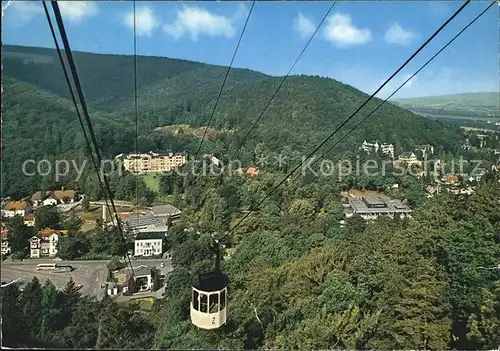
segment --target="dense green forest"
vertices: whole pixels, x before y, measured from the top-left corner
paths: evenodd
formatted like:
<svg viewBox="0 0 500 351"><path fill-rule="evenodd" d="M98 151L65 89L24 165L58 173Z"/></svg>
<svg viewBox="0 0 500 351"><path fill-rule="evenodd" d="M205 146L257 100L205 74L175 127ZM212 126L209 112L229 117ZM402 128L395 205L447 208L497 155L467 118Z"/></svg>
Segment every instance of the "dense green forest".
<svg viewBox="0 0 500 351"><path fill-rule="evenodd" d="M76 159L81 163L86 157L85 143L71 103L55 51L51 49L4 46L3 144L2 194L17 197L30 195L39 189L42 182L54 188L56 179L26 176L21 173L23 162L28 159ZM226 68L206 64L165 58L138 56L138 149L159 151L166 150L194 152L200 141L192 136L174 135L170 132L154 131L157 126L185 123L195 127L206 125L213 107ZM236 157L248 166L255 162L255 153L277 152L307 154L359 106L367 96L358 90L329 78L305 76L292 76L285 83L269 108ZM76 52L75 58L101 151L107 159L121 152L131 152L135 146L135 117L133 113L133 56L102 55ZM219 138L204 143L202 152L211 153L223 158L233 156L235 151L280 82L282 77L272 77L244 69L235 69L231 72L212 124L218 129L224 131ZM342 142L327 156L333 159L343 157L345 152L355 151L364 139L375 139L396 144L397 153L413 149L415 145L431 143L439 150L455 151L463 138L458 128L432 121L387 103L371 117L371 122L364 124ZM339 137L374 108L380 102L376 99L340 131ZM68 183L75 176L68 176L57 185L76 186ZM81 190L92 187L80 184Z"/></svg>
<svg viewBox="0 0 500 351"><path fill-rule="evenodd" d="M419 179L407 173L394 176L391 162L386 174L352 174L340 178L309 173L280 186L260 207L256 206L295 164L359 106L368 95L328 77L290 76L237 156L244 166L255 166L259 155L285 155L289 163L263 165L258 176L196 175L202 166L191 159L181 170L194 169L183 177L175 172L160 176L158 193L153 193L142 180L130 174L113 173L109 180L115 198L151 204L157 195L182 210L182 218L169 229L166 246L170 249L174 270L168 280L164 297L157 300L150 314L119 306L108 297L99 302L82 296L71 280L61 292L52 284L34 279L22 288L14 283L1 289L3 342L10 347L153 349L490 349L500 345L500 270L496 269L500 255L500 189L496 174L485 174L472 196L443 194L428 199L425 186L436 183L428 171ZM84 139L65 86L54 50L8 46L4 50L4 86L2 140L2 195L18 197L63 186L83 192L92 200L103 196L88 160ZM199 143L198 136L154 128L173 124L206 125L224 75L224 67L164 58L139 57L139 151L186 151L193 155ZM132 57L74 53L101 151L106 159L135 149ZM357 152L363 139L394 143L397 154L423 144L434 144L437 156L447 164L460 156L482 159L487 167L496 161L496 155L461 149L465 137L458 128L432 121L388 103L325 157L334 161L366 161L368 155ZM201 153L211 153L227 162L282 79L247 70L233 69L213 122L217 137L205 141ZM213 266L212 233L226 234L250 208L255 211L223 240L224 250L233 254L221 264L229 279L230 315L227 325L214 332L198 330L189 322L190 280ZM373 190L407 202L414 210L412 219L380 218L370 223L356 215L346 219L339 192L351 188ZM82 221L71 217L64 220L70 232L60 243L60 254L67 259L125 255L118 231L99 228L84 233L79 230ZM23 176L21 168L26 159L65 159L88 163L80 177L74 169L57 181L52 173L46 176ZM16 249L22 250L33 230L13 220L8 227ZM331 142L336 140L381 102L376 99L340 132ZM63 221L48 210L37 213L39 225ZM494 147L499 140L492 134L488 147ZM382 154L369 156L379 161L388 159Z"/></svg>
<svg viewBox="0 0 500 351"><path fill-rule="evenodd" d="M120 308L109 298L99 302L81 297L71 283L59 293L50 282L43 286L35 279L20 292L17 284L1 289L3 340L6 345L22 347L106 348L227 349L257 348L306 349L494 349L500 342L500 270L495 270L500 254L500 189L496 180L490 178L479 184L477 193L471 196L446 195L422 201L412 220L381 219L366 224L362 218L351 217L344 228L337 226L342 210L335 185L325 179L301 180L285 188L268 201L263 209L255 213L225 241L226 246L236 248L232 258L223 262L223 269L231 276L229 318L228 325L216 331L200 331L189 322L190 281L195 274L213 265L213 253L209 248L213 229L223 230L240 217L233 208L252 201L253 194L261 195L269 185L269 179L261 178L246 182L238 178L221 180L215 176L197 182L170 180L171 187L162 186L176 197L177 205L187 209L181 221L170 229L168 239L175 269L169 279L164 298L157 300L151 314Z"/></svg>

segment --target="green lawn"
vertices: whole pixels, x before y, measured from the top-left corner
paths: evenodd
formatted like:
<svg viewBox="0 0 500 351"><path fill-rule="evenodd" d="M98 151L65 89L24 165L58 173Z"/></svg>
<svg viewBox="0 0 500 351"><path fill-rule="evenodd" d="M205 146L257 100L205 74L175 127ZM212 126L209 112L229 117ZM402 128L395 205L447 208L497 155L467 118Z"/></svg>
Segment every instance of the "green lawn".
<svg viewBox="0 0 500 351"><path fill-rule="evenodd" d="M146 186L154 192L159 194L159 185L161 174L162 173L158 173L156 174L149 174L141 175L142 178L146 184Z"/></svg>
<svg viewBox="0 0 500 351"><path fill-rule="evenodd" d="M144 180L144 181L147 187L155 193L156 195L153 205L158 205L167 203L171 203L175 200L173 195L161 195L159 189L159 184L161 176L161 173L157 173L155 174L144 174L139 176Z"/></svg>

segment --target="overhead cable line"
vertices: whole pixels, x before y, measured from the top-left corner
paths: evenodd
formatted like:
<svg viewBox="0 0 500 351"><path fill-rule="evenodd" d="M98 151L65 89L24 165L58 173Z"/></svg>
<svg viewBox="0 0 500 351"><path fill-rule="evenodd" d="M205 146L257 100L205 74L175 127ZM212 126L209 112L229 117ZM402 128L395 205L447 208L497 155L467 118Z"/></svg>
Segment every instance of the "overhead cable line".
<svg viewBox="0 0 500 351"><path fill-rule="evenodd" d="M65 51L79 99L81 104L83 113L88 127L96 155L98 163L102 165L102 159L88 111L74 60L67 36L59 7L57 1L52 1L52 5L62 40L64 45ZM124 249L126 249L126 241L122 226L119 219L117 210L113 200L112 194L107 177L104 173L103 176L104 184L110 200L114 213L118 229L121 235L123 241ZM134 277L134 272L129 255L125 253L129 263L131 270L132 277Z"/></svg>
<svg viewBox="0 0 500 351"><path fill-rule="evenodd" d="M387 80L353 113L322 142L301 162L290 172L276 185L266 195L258 204L254 206L223 236L223 238L227 236L232 232L254 211L272 194L298 169L302 166L304 162L310 158L327 142L366 105L369 101L373 99L375 95L379 93L381 89L385 86L422 50L461 12L472 0L468 0L451 16L410 56Z"/></svg>
<svg viewBox="0 0 500 351"><path fill-rule="evenodd" d="M133 45L134 59L133 63L134 75L134 104L135 126L135 153L137 157L138 151L138 103L137 80L137 46L136 23L136 2L137 1L133 0L133 39L134 37ZM139 177L137 173L136 178L136 195L137 217L137 224L139 224L139 213L138 209L139 205ZM138 171L137 166L138 162L136 157L135 168L136 172Z"/></svg>
<svg viewBox="0 0 500 351"><path fill-rule="evenodd" d="M256 0L254 0L248 13L246 20L235 49L231 60L229 65L227 69L220 89L214 106L210 117L206 127L205 128L202 138L195 154L195 158L197 156L201 148L211 122L215 114L216 109L220 100L222 93L235 58L237 53L244 34L255 4Z"/></svg>
<svg viewBox="0 0 500 351"><path fill-rule="evenodd" d="M385 99L373 110L335 143L323 153L321 157L315 160L311 165L312 166L321 159L327 154L337 145L347 137L351 133L356 129L365 121L371 116L385 103L392 97L420 72L439 55L450 45L464 32L481 17L498 1L494 0L491 4L478 15L450 40L438 51L423 65L412 75L408 78L392 93ZM292 181L293 183L298 177Z"/></svg>
<svg viewBox="0 0 500 351"><path fill-rule="evenodd" d="M103 192L106 206L110 214L110 217L112 212L106 195L104 192L104 187L101 179L99 175L99 168L95 159L87 132L85 129L83 122L74 93L73 88L69 79L68 73L66 67L57 38L47 6L44 0L41 0L45 13L51 33L52 37L54 41L65 79L68 86L69 92L78 117L79 122L86 142L87 149L89 153L95 170L97 174L97 178L99 183L100 188ZM112 223L114 224L114 220L111 216Z"/></svg>
<svg viewBox="0 0 500 351"><path fill-rule="evenodd" d="M245 143L249 135L256 126L267 110L281 88L301 58L319 30L326 19L331 12L335 5L336 5L337 1L334 1L320 22L302 50L287 73L283 78L274 93L273 93L263 109L246 134L242 141L233 154L230 158L230 160L233 159Z"/></svg>

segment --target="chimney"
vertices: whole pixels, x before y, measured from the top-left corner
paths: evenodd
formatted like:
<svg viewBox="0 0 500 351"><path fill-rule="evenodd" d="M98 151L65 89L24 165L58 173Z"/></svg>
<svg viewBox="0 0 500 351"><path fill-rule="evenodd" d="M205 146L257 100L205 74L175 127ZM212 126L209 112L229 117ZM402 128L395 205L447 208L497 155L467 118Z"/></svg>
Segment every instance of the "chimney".
<svg viewBox="0 0 500 351"><path fill-rule="evenodd" d="M102 207L102 216L103 224L105 224L107 220L107 210L106 205L103 204Z"/></svg>

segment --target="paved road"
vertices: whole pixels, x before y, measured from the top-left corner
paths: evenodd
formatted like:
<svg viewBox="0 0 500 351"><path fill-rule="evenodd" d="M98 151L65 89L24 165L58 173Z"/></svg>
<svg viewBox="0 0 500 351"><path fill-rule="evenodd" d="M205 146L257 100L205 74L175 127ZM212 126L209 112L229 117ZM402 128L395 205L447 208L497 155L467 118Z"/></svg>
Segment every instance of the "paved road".
<svg viewBox="0 0 500 351"><path fill-rule="evenodd" d="M0 273L2 281L9 281L21 278L20 280L24 282L31 280L33 276L37 276L42 283L48 279L55 284L57 288L63 288L71 276L76 284L83 284L82 293L88 296L94 296L100 299L104 297L105 292L101 285L106 282L108 261L104 260L86 261L55 261L51 259L28 259L20 262L14 262L6 260L1 263L1 268ZM159 267L162 262L165 266L161 269L163 275L173 270L171 260L167 259L141 259L132 261L133 266L145 265L150 267L155 266ZM58 273L47 271L37 271L36 266L41 263L56 263L62 265L70 265L75 269L71 272L67 273Z"/></svg>
<svg viewBox="0 0 500 351"><path fill-rule="evenodd" d="M82 284L82 294L89 296L95 296L99 298L104 297L104 291L99 286L106 281L107 271L105 261L100 264L91 266L78 264L72 264L74 271L66 273L58 273L47 271L36 271L36 265L13 265L15 264L2 265L1 270L1 278L5 281L21 278L21 281L26 282L30 280L36 275L43 285L46 280L50 280L59 289L64 288L71 276L76 284Z"/></svg>
<svg viewBox="0 0 500 351"><path fill-rule="evenodd" d="M13 266L22 265L35 266L42 263L54 263L62 265L71 265L78 264L91 266L94 265L105 265L110 261L104 260L79 260L71 261L48 259L26 259L22 261L13 261L9 258L1 262L1 266L8 265L15 265ZM159 259L147 259L141 258L136 260L131 259L132 265L158 265L162 263L166 265L171 263L170 259L163 258ZM126 262L123 259L122 262Z"/></svg>

